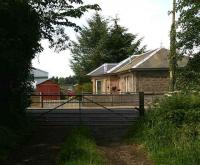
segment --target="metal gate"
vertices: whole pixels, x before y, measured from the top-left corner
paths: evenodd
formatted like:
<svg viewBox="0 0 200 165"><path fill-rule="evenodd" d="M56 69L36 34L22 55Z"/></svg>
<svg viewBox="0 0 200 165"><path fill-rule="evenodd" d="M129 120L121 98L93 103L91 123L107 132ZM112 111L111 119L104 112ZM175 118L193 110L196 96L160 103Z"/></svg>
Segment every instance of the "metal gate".
<svg viewBox="0 0 200 165"><path fill-rule="evenodd" d="M31 106L27 108L27 114L33 117L39 125L46 126L55 126L86 125L102 125L106 126L113 125L129 125L137 119L140 115L144 115L144 92L139 93L125 94L87 94L68 96L70 95L46 95L38 94L40 95L34 94L30 96L32 101Z"/></svg>

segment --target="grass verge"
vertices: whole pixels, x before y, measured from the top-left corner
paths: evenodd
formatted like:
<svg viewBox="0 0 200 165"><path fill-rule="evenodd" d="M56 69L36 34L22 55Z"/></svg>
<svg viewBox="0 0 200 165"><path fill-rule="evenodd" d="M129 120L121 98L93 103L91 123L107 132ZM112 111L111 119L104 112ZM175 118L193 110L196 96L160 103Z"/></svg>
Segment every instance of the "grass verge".
<svg viewBox="0 0 200 165"><path fill-rule="evenodd" d="M166 97L161 100L152 108L147 112L145 117L141 118L138 123L131 127L128 136L128 143L139 143L144 145L149 152L152 159L156 165L199 165L200 161L200 94L175 94L170 97Z"/></svg>
<svg viewBox="0 0 200 165"><path fill-rule="evenodd" d="M88 129L83 127L79 127L79 128L74 129L70 135L66 138L65 143L64 143L58 156L57 163L57 165L101 165L105 164L104 161L102 154L98 151L96 146L95 142L90 135L90 133Z"/></svg>

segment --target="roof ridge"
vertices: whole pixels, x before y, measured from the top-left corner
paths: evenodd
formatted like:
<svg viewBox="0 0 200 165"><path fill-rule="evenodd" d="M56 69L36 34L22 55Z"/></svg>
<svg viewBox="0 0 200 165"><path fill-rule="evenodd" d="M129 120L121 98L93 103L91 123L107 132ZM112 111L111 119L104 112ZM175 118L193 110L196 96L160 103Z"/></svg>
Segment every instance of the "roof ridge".
<svg viewBox="0 0 200 165"><path fill-rule="evenodd" d="M89 76L94 73L98 70L103 67L104 71L104 75L106 72L107 74L109 70L105 69L105 67L107 67L109 65L116 65L119 63L105 63L99 66L99 67L87 74ZM111 67L111 69L112 69L112 68Z"/></svg>
<svg viewBox="0 0 200 165"><path fill-rule="evenodd" d="M137 67L146 61L158 52L163 48L159 48L157 49L156 49L145 58L132 67L132 68L136 68ZM147 52L146 54L150 52L151 51Z"/></svg>
<svg viewBox="0 0 200 165"><path fill-rule="evenodd" d="M134 54L120 62L121 63L117 63L119 64L117 65L108 71L107 73L109 73L120 67L122 66L120 65L122 65L128 61L129 60L131 60L131 58L139 56L141 56L148 53L152 51L152 50L149 51L144 53L138 54Z"/></svg>
<svg viewBox="0 0 200 165"><path fill-rule="evenodd" d="M115 63L103 63L108 65L109 64L119 64L117 62Z"/></svg>

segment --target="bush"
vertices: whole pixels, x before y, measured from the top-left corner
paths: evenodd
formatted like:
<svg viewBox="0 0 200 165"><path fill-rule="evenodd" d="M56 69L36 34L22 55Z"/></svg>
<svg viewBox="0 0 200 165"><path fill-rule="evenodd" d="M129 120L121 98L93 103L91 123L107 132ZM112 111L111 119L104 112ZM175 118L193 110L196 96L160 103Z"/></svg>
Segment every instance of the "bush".
<svg viewBox="0 0 200 165"><path fill-rule="evenodd" d="M166 97L159 101L159 103L147 112L146 116L138 121L138 123L130 129L129 136L129 142L135 141L144 144L149 151L152 158L156 164L161 165L198 165L200 161L200 98L200 94L175 94L170 97Z"/></svg>
<svg viewBox="0 0 200 165"><path fill-rule="evenodd" d="M103 159L101 155L97 150L96 145L94 141L91 137L89 133L89 130L86 128L81 127L81 128L74 129L71 134L67 137L64 145L63 145L61 150L58 156L57 163L59 165L103 165L104 163Z"/></svg>
<svg viewBox="0 0 200 165"><path fill-rule="evenodd" d="M92 83L85 83L81 85L80 84L75 87L75 90L76 94L88 93L92 93Z"/></svg>

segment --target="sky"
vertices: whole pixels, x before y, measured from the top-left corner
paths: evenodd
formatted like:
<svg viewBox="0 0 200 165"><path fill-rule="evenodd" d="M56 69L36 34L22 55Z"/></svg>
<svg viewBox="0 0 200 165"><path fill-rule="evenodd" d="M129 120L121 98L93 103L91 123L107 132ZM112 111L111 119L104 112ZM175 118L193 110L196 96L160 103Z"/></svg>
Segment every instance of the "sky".
<svg viewBox="0 0 200 165"><path fill-rule="evenodd" d="M171 23L171 18L168 14L168 12L172 7L172 0L111 0L84 0L85 4L92 4L96 3L100 5L101 9L102 9L100 13L107 18L116 17L116 16L120 19L119 24L129 29L127 30L134 34L138 34L138 37L143 37L143 43L141 44L147 45L147 49L153 49L161 47L169 48L169 34ZM59 53L54 52L54 50L48 48L48 40L42 40L41 43L44 49L44 51L37 55L35 59L34 58L32 62L32 66L43 70L49 72L49 77L55 76L62 77L66 77L74 74L70 67L71 54L69 50L66 50ZM89 10L80 20L76 20L76 23L81 26L87 25L87 20L95 13ZM69 35L71 40L76 40L77 33L72 30L68 30Z"/></svg>

